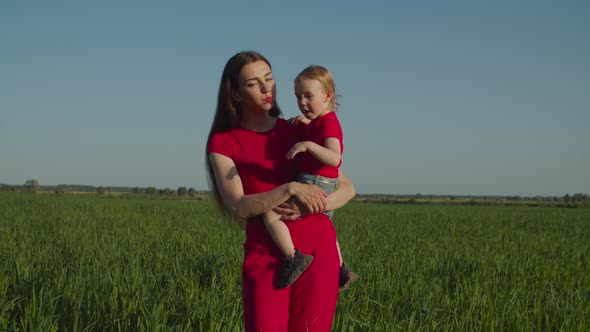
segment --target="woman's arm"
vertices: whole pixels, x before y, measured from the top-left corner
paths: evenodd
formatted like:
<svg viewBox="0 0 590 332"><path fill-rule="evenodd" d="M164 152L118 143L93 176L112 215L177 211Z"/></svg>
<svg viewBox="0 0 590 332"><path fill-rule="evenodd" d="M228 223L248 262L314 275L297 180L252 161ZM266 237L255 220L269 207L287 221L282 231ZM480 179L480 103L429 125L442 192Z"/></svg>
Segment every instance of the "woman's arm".
<svg viewBox="0 0 590 332"><path fill-rule="evenodd" d="M316 186L303 184L294 181L281 185L270 191L255 194L245 195L240 176L232 159L217 153L209 153L209 157L215 176L215 180L224 205L234 218L243 219L247 219L264 213L270 210L294 196L308 209L317 213L326 209L326 194Z"/></svg>
<svg viewBox="0 0 590 332"><path fill-rule="evenodd" d="M347 178L341 170L339 170L339 184L336 190L329 195L326 207L326 210L334 210L344 206L346 204L356 195L354 184Z"/></svg>

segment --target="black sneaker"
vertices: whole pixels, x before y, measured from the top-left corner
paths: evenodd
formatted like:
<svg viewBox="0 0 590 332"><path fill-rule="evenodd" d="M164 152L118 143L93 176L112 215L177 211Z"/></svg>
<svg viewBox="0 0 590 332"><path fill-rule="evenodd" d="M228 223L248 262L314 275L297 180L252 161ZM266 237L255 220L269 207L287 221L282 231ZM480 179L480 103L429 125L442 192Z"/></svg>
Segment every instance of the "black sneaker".
<svg viewBox="0 0 590 332"><path fill-rule="evenodd" d="M339 283L339 291L342 291L348 289L359 277L359 275L354 272L343 263L341 267L340 266Z"/></svg>
<svg viewBox="0 0 590 332"><path fill-rule="evenodd" d="M285 258L282 263L281 268L279 272L278 287L281 288L285 288L293 284L310 265L313 260L313 256L304 254L299 251L296 251L294 257L295 258Z"/></svg>

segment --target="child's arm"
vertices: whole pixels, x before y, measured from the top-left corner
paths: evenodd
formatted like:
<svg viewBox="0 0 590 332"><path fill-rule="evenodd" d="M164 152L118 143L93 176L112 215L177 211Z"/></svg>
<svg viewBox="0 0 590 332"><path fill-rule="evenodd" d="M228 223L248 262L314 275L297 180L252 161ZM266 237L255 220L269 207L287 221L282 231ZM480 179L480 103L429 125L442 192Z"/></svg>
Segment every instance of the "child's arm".
<svg viewBox="0 0 590 332"><path fill-rule="evenodd" d="M322 163L329 166L337 167L340 163L341 158L340 145L340 141L334 137L327 137L324 142L324 147L311 141L304 141L296 143L289 151L286 158L290 159L294 158L298 154L304 152L309 152Z"/></svg>

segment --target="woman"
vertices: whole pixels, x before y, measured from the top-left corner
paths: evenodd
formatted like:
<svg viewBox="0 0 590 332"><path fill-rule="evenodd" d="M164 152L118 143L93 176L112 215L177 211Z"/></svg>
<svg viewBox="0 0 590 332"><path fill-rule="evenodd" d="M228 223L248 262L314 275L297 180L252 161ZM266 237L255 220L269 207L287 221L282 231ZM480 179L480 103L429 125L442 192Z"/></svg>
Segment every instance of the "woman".
<svg viewBox="0 0 590 332"><path fill-rule="evenodd" d="M297 128L280 117L281 112L275 100L276 91L270 64L263 56L255 52L239 52L227 61L222 75L218 97L217 109L209 136L207 148L210 183L215 197L220 206L236 219L247 219L242 278L245 326L247 331L330 331L335 310L338 293L339 259L336 247L336 232L330 219L321 212L341 207L354 196L354 186L342 173L339 177L340 187L329 196L316 186L295 182L298 166L294 160L285 158L289 149L303 137ZM273 209L283 216L283 220L292 220L287 223L293 242L300 252L314 256L314 261L292 286L281 289L276 286L276 280L282 255L263 225L261 215ZM305 211L307 216L299 219L300 211ZM289 201L289 205L282 204Z"/></svg>

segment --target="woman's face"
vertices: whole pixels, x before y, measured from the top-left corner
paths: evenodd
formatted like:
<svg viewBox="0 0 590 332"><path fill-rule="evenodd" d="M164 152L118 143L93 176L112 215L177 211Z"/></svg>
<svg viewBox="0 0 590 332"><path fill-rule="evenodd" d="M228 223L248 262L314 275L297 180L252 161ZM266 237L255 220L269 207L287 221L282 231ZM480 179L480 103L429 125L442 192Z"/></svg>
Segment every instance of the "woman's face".
<svg viewBox="0 0 590 332"><path fill-rule="evenodd" d="M238 84L239 86L233 97L239 102L243 111L268 111L273 107L275 92L275 82L273 78L271 68L265 61L260 60L246 65L240 71Z"/></svg>

